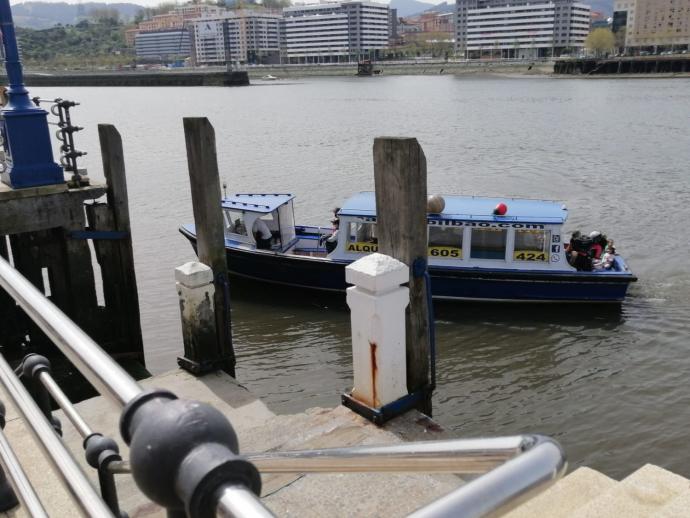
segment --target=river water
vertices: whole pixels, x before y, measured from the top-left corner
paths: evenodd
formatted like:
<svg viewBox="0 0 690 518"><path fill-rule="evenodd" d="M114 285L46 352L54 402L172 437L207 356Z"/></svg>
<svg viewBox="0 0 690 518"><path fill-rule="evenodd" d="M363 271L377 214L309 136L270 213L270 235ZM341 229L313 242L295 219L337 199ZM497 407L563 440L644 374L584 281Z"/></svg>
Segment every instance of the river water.
<svg viewBox="0 0 690 518"><path fill-rule="evenodd" d="M85 161L95 181L101 177L96 123L114 123L123 135L129 186L135 256L148 368L155 373L174 368L182 347L173 268L194 258L191 248L177 231L178 224L193 221L181 117L206 115L215 127L221 175L231 191L296 193L296 216L299 223L326 224L331 210L354 191L373 189L372 143L376 135L415 136L427 154L429 192L521 196L563 200L570 209L569 230L599 230L614 238L618 249L640 279L621 308L590 306L444 304L437 307L438 389L434 398L434 417L461 437L538 432L554 436L564 445L572 466L587 465L619 478L649 461L690 476L686 455L690 434L690 269L686 255L690 247L690 79L605 80L482 77L414 76L281 81L239 88L33 88L32 95L72 98L82 103L73 117L88 130L77 136L79 147L90 152ZM236 283L233 287L233 331L238 360L238 379L280 413L296 412L314 406L337 406L340 394L352 387L348 311L343 301Z"/></svg>

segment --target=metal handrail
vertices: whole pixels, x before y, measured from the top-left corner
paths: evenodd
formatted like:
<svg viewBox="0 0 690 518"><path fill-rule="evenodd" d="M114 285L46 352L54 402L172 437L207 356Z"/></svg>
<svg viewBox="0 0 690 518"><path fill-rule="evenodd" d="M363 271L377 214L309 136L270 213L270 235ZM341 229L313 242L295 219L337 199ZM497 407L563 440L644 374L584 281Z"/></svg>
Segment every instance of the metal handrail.
<svg viewBox="0 0 690 518"><path fill-rule="evenodd" d="M52 377L48 372L44 371L38 374L38 379L65 414L82 438L86 438L93 434L93 431L77 411L74 406Z"/></svg>
<svg viewBox="0 0 690 518"><path fill-rule="evenodd" d="M0 463L6 472L14 490L20 501L27 510L29 515L33 518L48 518L48 515L33 487L3 432L0 429Z"/></svg>
<svg viewBox="0 0 690 518"><path fill-rule="evenodd" d="M90 516L113 516L108 508L95 491L81 469L74 460L41 411L27 391L16 376L4 357L0 354L0 381L27 425L46 455L64 485L83 512Z"/></svg>
<svg viewBox="0 0 690 518"><path fill-rule="evenodd" d="M514 436L495 438L462 439L439 441L427 441L389 445L369 446L278 452L270 452L244 455L263 473L322 473L345 472L414 472L468 474L483 474L520 454L538 439L533 436Z"/></svg>
<svg viewBox="0 0 690 518"><path fill-rule="evenodd" d="M0 285L71 362L102 395L110 397L121 409L144 392L142 387L80 328L7 261L0 256ZM14 401L25 421L77 503L89 516L113 516L104 501L98 496L26 390L21 384L6 361L0 355L0 381ZM252 503L251 507L264 510L264 516L271 516L270 512L265 509L258 498L250 489L228 484L220 489L217 496L219 509L227 507L230 513L232 505L223 491L232 488L232 494L241 501ZM66 414L82 434L89 429L65 396L62 402L67 404ZM51 393L50 379L46 386L44 376L40 379ZM227 502L220 504L221 499Z"/></svg>
<svg viewBox="0 0 690 518"><path fill-rule="evenodd" d="M11 266L5 259L0 257L0 284L25 312L101 394L108 396L122 407L144 390L129 376L126 371L114 361L82 330L56 306L51 302L20 273Z"/></svg>

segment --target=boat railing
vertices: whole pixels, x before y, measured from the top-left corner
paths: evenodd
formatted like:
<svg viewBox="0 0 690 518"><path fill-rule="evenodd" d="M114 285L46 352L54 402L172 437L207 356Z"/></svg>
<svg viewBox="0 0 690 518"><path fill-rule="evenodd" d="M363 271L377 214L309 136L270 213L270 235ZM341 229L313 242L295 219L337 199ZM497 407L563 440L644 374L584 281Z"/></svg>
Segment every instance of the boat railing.
<svg viewBox="0 0 690 518"><path fill-rule="evenodd" d="M418 442L383 446L370 446L261 453L239 456L234 431L224 415L207 405L180 400L168 390L145 390L68 317L5 260L0 257L0 285L93 386L121 409L120 433L130 448L128 461L121 458L116 441L94 431L56 383L46 359L37 355L27 356L17 370L24 383L0 355L0 382L66 489L82 513L88 516L121 516L114 475L131 473L144 495L168 510L169 516L273 517L273 513L261 503L259 473L436 472L480 476L412 514L416 517L455 516L469 518L501 515L561 477L566 465L563 451L554 440L534 434L509 437ZM31 516L47 516L45 507L24 471L4 433L0 432L0 463L22 505ZM99 493L59 437L62 427L51 411L51 397L84 440L87 463L98 471ZM0 425L4 425L4 415L0 415Z"/></svg>

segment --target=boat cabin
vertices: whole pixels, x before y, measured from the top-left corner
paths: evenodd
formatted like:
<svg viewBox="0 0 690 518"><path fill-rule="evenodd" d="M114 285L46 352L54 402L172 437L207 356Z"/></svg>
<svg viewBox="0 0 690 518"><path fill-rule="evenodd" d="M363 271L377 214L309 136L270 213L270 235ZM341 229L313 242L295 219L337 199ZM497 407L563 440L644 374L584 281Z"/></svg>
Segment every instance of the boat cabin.
<svg viewBox="0 0 690 518"><path fill-rule="evenodd" d="M277 252L285 252L296 244L293 201L294 196L290 194L236 194L222 199L222 204L226 244L235 247L252 249L261 248L267 249ZM270 243L266 240L262 242L259 229L267 227L271 234Z"/></svg>
<svg viewBox="0 0 690 518"><path fill-rule="evenodd" d="M562 227L567 218L567 208L560 202L536 200L449 195L443 197L445 206L441 213L429 213L427 217L428 225L428 259L430 265L487 268L491 269L574 270L568 263L564 249L566 239L562 234ZM375 196L373 192L362 192L349 198L339 211L340 226L337 248L328 256L333 259L351 261L378 250L376 225ZM505 212L501 215L495 213L498 204L504 204Z"/></svg>

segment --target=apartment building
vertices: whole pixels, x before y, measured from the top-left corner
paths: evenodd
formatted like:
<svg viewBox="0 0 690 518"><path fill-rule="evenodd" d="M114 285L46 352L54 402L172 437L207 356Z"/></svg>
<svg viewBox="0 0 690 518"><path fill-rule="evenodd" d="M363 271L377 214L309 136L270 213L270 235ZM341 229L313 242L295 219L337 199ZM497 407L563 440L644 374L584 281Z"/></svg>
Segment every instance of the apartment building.
<svg viewBox="0 0 690 518"><path fill-rule="evenodd" d="M456 0L456 52L470 58L490 57L499 58L521 58L528 59L558 55L566 51L584 47L585 40L590 30L591 18L590 6L570 0L555 0L551 2L531 2L523 0L516 0L509 3L505 0Z"/></svg>
<svg viewBox="0 0 690 518"><path fill-rule="evenodd" d="M617 33L624 29L624 47L676 47L690 45L690 0L615 0L614 5L614 13L612 30Z"/></svg>
<svg viewBox="0 0 690 518"><path fill-rule="evenodd" d="M390 31L390 14L388 5L371 2L353 1L295 6L283 9L286 52L287 63L329 63L355 61L367 58L375 58L379 52L388 46Z"/></svg>
<svg viewBox="0 0 690 518"><path fill-rule="evenodd" d="M219 65L236 62L258 64L271 64L280 63L281 49L281 32L282 16L276 12L253 10L237 10L235 11L225 11L219 15L207 16L195 20L191 23L193 38L194 60L196 64Z"/></svg>
<svg viewBox="0 0 690 518"><path fill-rule="evenodd" d="M175 29L163 30L152 32L141 32L135 36L135 41L136 57L141 58L157 59L164 61L189 58L191 51L191 40L189 32L185 29Z"/></svg>

